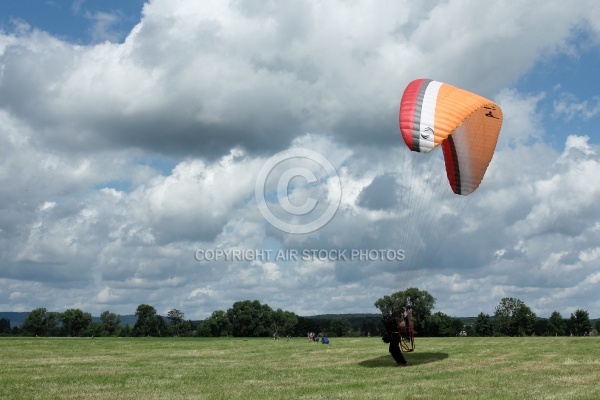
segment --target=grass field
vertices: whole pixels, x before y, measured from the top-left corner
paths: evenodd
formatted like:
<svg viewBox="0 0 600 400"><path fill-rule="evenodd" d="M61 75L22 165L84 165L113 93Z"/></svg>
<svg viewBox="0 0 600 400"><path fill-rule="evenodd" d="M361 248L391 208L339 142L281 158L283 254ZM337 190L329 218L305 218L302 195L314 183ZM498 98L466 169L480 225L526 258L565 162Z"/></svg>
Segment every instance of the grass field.
<svg viewBox="0 0 600 400"><path fill-rule="evenodd" d="M331 344L311 343L302 338L293 338L289 343L285 340L226 338L215 339L189 338L0 338L0 399L66 398L83 399L287 399L295 398L314 399L420 399L596 399L600 398L600 337L564 338L426 338L418 339L416 352L406 355L409 367L396 367L387 351L387 346L377 338L331 338Z"/></svg>

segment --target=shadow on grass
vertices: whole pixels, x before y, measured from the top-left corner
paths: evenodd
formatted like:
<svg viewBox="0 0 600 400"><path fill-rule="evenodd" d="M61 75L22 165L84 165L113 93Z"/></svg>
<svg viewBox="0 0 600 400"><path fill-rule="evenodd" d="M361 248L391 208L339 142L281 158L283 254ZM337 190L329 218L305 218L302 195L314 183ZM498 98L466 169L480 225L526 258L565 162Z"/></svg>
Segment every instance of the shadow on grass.
<svg viewBox="0 0 600 400"><path fill-rule="evenodd" d="M419 365L437 362L449 358L447 353L416 353L404 353L406 359L407 359L409 366ZM390 354L362 361L358 365L369 368L393 367L397 366Z"/></svg>

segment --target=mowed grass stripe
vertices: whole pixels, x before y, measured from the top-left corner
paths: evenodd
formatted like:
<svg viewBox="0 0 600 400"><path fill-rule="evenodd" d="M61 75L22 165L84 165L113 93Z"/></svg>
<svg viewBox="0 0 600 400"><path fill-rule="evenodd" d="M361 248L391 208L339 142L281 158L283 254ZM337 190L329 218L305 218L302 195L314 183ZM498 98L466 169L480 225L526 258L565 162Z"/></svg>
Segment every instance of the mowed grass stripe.
<svg viewBox="0 0 600 400"><path fill-rule="evenodd" d="M287 399L291 398L362 399L422 398L449 399L509 399L520 398L543 399L596 399L600 397L600 337L456 338L419 338L416 352L405 355L410 367L396 367L384 344L377 338L332 338L330 344L312 343L303 338L276 341L262 338L0 338L0 398L13 399L153 399Z"/></svg>

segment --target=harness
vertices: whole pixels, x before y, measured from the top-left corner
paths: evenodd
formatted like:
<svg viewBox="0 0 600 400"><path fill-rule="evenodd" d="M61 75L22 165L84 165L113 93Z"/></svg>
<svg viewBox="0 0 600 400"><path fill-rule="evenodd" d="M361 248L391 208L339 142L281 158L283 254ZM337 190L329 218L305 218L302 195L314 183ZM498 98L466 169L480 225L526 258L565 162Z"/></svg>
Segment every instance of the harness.
<svg viewBox="0 0 600 400"><path fill-rule="evenodd" d="M414 334L412 318L412 310L408 309L406 317L401 319L398 323L398 332L392 332L395 333L400 333L400 344L402 351L407 352L411 352L415 350Z"/></svg>

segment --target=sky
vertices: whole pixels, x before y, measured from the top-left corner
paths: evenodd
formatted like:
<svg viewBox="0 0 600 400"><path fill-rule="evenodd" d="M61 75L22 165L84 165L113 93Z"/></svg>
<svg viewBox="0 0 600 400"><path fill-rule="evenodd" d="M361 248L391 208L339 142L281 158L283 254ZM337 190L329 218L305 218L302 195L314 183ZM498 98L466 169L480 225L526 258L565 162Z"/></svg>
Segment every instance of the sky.
<svg viewBox="0 0 600 400"><path fill-rule="evenodd" d="M565 318L578 309L587 310L591 318L600 318L600 134L600 94L597 74L600 69L600 2L589 0L566 5L559 1L393 1L197 1L193 0L107 1L0 1L0 311L29 311L40 306L58 312L75 307L98 316L103 310L132 315L139 304L151 304L161 315L178 308L190 319L203 319L242 300L253 300L306 316L327 313L377 313L376 299L413 286L436 297L435 310L454 317L492 314L503 297L519 298L542 318L558 310ZM472 91L499 104L504 118L496 150L480 187L469 197L451 194L440 151L413 154L404 143L398 127L398 109L405 86L416 78L430 78Z"/></svg>

